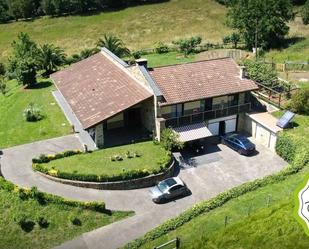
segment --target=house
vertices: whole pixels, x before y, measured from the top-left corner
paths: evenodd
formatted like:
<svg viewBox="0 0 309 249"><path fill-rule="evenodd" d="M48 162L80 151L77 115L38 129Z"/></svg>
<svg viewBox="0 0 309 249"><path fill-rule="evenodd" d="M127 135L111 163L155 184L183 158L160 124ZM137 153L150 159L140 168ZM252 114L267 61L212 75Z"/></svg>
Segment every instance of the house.
<svg viewBox="0 0 309 249"><path fill-rule="evenodd" d="M232 58L225 58L152 68L147 68L147 61L142 59L138 60L135 65L129 65L104 48L100 52L61 71L54 73L51 77L64 101L59 102L67 104L81 126L91 137L98 147L104 147L148 138L152 135L159 139L161 131L165 128L171 128L180 135L180 139L184 142L234 131L242 129L245 122L245 113L251 110L250 91L257 89L257 85L245 77L244 68L238 66Z"/></svg>

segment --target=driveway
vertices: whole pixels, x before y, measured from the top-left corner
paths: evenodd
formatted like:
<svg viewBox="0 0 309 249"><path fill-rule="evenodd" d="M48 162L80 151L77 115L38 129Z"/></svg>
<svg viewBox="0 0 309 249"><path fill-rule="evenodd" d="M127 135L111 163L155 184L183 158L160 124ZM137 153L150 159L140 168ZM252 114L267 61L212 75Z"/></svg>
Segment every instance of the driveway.
<svg viewBox="0 0 309 249"><path fill-rule="evenodd" d="M223 191L246 182L277 172L287 165L282 159L263 146L255 142L257 146L258 154L250 157L241 156L229 148L223 145L213 145L208 148L208 152L204 155L191 158L191 163L180 165L182 169L178 173L180 177L184 180L192 192L191 196L161 205L152 204L149 194L149 189L143 189L123 191L111 191L80 188L53 182L32 171L31 166L31 159L36 156L42 153L54 153L68 149L80 148L80 144L78 138L73 135L66 137L48 140L16 147L5 149L1 160L2 170L4 177L18 185L26 187L37 186L40 190L65 197L84 201L95 200L105 200L107 208L115 210L134 210L136 215L127 219L120 221L84 234L79 237L60 246L59 248L90 248L88 249L104 248L108 249L117 248L136 238L141 236L148 231L162 223L166 220L176 216L197 202L211 198Z"/></svg>

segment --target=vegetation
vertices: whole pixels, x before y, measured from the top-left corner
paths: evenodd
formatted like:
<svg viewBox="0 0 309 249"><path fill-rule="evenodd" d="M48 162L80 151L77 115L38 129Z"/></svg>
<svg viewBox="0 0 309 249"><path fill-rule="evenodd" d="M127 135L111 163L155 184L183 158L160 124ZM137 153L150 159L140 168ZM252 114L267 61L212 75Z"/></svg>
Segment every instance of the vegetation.
<svg viewBox="0 0 309 249"><path fill-rule="evenodd" d="M28 189L19 188L0 177L0 227L1 233L0 248L13 249L24 249L28 248L37 249L51 248L86 232L103 226L132 215L132 212L122 212L106 210L103 202L88 202L86 203L66 200L62 198L39 192L36 188ZM63 217L74 217L80 220L80 226L74 225Z"/></svg>
<svg viewBox="0 0 309 249"><path fill-rule="evenodd" d="M177 134L171 129L169 128L167 128L163 130L161 134L161 142L163 146L166 150L171 151L174 149L181 149L184 147L184 143L179 140L179 134Z"/></svg>
<svg viewBox="0 0 309 249"><path fill-rule="evenodd" d="M301 13L303 22L305 25L309 24L309 0L307 0L304 6L303 7L302 11Z"/></svg>
<svg viewBox="0 0 309 249"><path fill-rule="evenodd" d="M287 103L286 108L287 108L294 112L301 114L309 115L309 88L301 88L303 89L299 89L292 97L291 100Z"/></svg>
<svg viewBox="0 0 309 249"><path fill-rule="evenodd" d="M35 122L41 120L43 117L41 108L36 105L33 103L29 103L29 105L24 109L23 114L24 117L26 121L31 122Z"/></svg>
<svg viewBox="0 0 309 249"><path fill-rule="evenodd" d="M51 93L54 88L51 82L44 80L39 80L37 84L34 88L26 89L21 86L14 80L6 82L7 87L6 90L6 95L0 95L0 148L3 148L12 146L64 135L68 134L71 130L70 126L54 99ZM44 119L39 122L26 122L24 119L22 114L25 107L32 102L40 106L45 115Z"/></svg>
<svg viewBox="0 0 309 249"><path fill-rule="evenodd" d="M227 36L226 35L223 39L223 43L225 44L232 43L235 49L237 49L237 46L241 39L241 37L239 33L233 32L231 35Z"/></svg>
<svg viewBox="0 0 309 249"><path fill-rule="evenodd" d="M105 34L103 38L99 39L97 43L97 46L102 48L103 47L107 48L109 50L119 57L124 57L130 55L130 50L126 47L121 39L113 35L107 35Z"/></svg>
<svg viewBox="0 0 309 249"><path fill-rule="evenodd" d="M267 48L277 47L282 45L285 37L288 33L289 29L287 22L291 21L294 16L292 3L288 0L258 0L254 1L244 0L234 0L230 2L228 15L230 27L237 29L241 33L248 48L258 47Z"/></svg>
<svg viewBox="0 0 309 249"><path fill-rule="evenodd" d="M41 172L61 178L76 180L101 182L110 181L127 180L146 176L152 174L156 174L166 169L169 165L172 155L159 145L155 145L152 141L144 142L101 150L90 153L85 153L77 155L72 154L65 158L57 160L50 160L47 158L59 159L59 155L42 156L43 161L34 160L33 168Z"/></svg>
<svg viewBox="0 0 309 249"><path fill-rule="evenodd" d="M277 73L271 66L266 64L261 61L257 61L249 60L248 59L244 61L244 65L248 74L249 77L257 82L264 84L262 85L270 86L274 86L278 84L278 77Z"/></svg>
<svg viewBox="0 0 309 249"><path fill-rule="evenodd" d="M174 44L178 46L180 51L183 53L184 53L185 57L192 53L196 52L196 47L201 44L202 40L203 39L199 36L195 36L197 37L193 37L186 39L181 39L173 42Z"/></svg>

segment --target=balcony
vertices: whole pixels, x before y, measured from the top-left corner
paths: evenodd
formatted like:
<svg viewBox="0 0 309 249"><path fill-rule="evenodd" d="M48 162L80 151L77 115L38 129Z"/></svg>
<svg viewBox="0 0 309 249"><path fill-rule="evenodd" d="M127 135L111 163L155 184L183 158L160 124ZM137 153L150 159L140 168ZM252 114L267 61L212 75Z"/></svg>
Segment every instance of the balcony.
<svg viewBox="0 0 309 249"><path fill-rule="evenodd" d="M179 117L171 118L167 116L169 115L162 115L162 116L165 120L165 127L177 127L191 124L196 123L202 122L207 120L219 118L236 114L250 111L251 107L251 103L247 103L239 105L231 106L225 108L196 113Z"/></svg>

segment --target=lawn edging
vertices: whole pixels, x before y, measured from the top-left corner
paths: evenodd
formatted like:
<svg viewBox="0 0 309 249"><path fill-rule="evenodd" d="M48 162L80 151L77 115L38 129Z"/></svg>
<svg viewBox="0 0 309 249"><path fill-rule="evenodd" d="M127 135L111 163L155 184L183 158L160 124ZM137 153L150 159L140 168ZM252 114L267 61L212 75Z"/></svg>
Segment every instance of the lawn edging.
<svg viewBox="0 0 309 249"><path fill-rule="evenodd" d="M38 171L39 174L48 179L57 182L64 184L80 187L97 189L106 190L125 190L143 188L149 187L155 185L156 183L174 175L176 164L174 159L172 158L168 165L167 169L160 173L156 174L152 174L144 177L133 179L120 181L102 182L98 182L82 181L66 179L49 175L40 171Z"/></svg>
<svg viewBox="0 0 309 249"><path fill-rule="evenodd" d="M215 197L209 200L200 202L187 210L178 216L167 221L161 225L148 232L142 237L135 240L127 244L124 248L127 249L136 249L146 243L154 240L180 227L191 220L201 215L221 206L230 200L238 197L249 192L256 190L269 184L271 184L285 180L289 176L297 173L305 167L309 166L309 151L302 151L289 166L282 170L278 173L240 185L229 190L225 191L221 193Z"/></svg>

